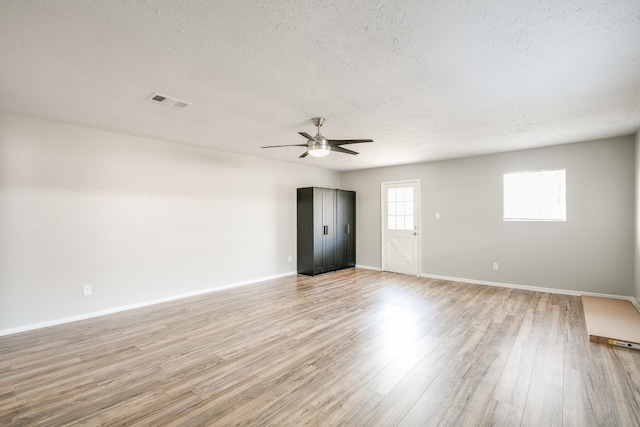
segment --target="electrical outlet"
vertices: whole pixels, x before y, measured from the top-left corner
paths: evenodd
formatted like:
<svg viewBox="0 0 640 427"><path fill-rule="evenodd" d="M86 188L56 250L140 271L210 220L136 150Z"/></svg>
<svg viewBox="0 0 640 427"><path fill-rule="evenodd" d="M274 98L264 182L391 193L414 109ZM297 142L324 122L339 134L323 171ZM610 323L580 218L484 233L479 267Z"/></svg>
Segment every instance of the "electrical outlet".
<svg viewBox="0 0 640 427"><path fill-rule="evenodd" d="M440 212L436 212L435 215L435 219L440 219Z"/></svg>
<svg viewBox="0 0 640 427"><path fill-rule="evenodd" d="M292 255L288 255L288 261L291 262L292 260Z"/></svg>
<svg viewBox="0 0 640 427"><path fill-rule="evenodd" d="M83 288L84 296L88 296L92 294L92 285L86 284Z"/></svg>
<svg viewBox="0 0 640 427"><path fill-rule="evenodd" d="M494 262L493 265L493 270L499 270L499 264L496 262Z"/></svg>

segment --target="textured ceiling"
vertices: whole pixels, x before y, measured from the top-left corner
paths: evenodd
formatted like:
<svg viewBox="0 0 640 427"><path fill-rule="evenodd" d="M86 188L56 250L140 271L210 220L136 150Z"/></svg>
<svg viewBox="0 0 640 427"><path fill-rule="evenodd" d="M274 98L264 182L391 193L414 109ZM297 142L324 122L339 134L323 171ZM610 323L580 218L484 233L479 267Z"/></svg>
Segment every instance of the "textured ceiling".
<svg viewBox="0 0 640 427"><path fill-rule="evenodd" d="M0 5L0 111L14 113L186 144L339 170L348 170L482 154L629 134L640 128L640 0L441 1L405 0L322 1L318 0L242 1L198 0L1 0ZM348 146L361 153L358 157L332 152L327 158L297 158L305 148L260 149L261 145L305 143L297 131L315 132L309 118L320 115L327 118L321 132L330 139L373 138L375 143ZM179 110L146 101L155 91L192 103L187 109Z"/></svg>

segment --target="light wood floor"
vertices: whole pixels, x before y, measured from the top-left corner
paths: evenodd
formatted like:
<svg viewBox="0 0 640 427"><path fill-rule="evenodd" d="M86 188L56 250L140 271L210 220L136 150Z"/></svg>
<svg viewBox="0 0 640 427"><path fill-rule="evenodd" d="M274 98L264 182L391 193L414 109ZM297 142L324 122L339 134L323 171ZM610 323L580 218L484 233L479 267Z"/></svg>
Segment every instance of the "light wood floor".
<svg viewBox="0 0 640 427"><path fill-rule="evenodd" d="M579 297L480 286L363 270L350 269L313 277L295 276L41 330L0 337L0 426L117 425L226 425L481 426L640 426L640 351L589 343Z"/></svg>

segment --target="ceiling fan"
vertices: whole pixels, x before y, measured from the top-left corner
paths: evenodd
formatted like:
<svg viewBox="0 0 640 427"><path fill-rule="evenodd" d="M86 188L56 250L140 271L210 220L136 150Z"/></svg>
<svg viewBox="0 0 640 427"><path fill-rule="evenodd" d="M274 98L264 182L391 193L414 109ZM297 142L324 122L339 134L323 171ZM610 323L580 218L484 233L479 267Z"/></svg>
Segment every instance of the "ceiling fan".
<svg viewBox="0 0 640 427"><path fill-rule="evenodd" d="M306 144L294 144L284 145L264 146L260 148L271 148L293 146L307 147L307 150L298 158L303 158L309 155L316 157L324 157L331 151L354 155L360 154L356 152L342 147L341 145L373 142L373 139L360 139L338 140L328 139L320 134L320 128L326 120L322 117L315 117L310 120L317 128L317 134L313 137L305 132L297 132L308 140Z"/></svg>

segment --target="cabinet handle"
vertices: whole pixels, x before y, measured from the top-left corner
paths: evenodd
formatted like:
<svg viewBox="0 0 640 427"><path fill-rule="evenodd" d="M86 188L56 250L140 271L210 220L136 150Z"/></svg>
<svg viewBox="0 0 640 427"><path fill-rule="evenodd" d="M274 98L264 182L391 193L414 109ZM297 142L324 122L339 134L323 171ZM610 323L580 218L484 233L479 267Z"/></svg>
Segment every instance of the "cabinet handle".
<svg viewBox="0 0 640 427"><path fill-rule="evenodd" d="M326 224L323 228L323 233L324 235L328 235L328 227Z"/></svg>
<svg viewBox="0 0 640 427"><path fill-rule="evenodd" d="M345 234L350 234L350 226L349 224L345 224Z"/></svg>

